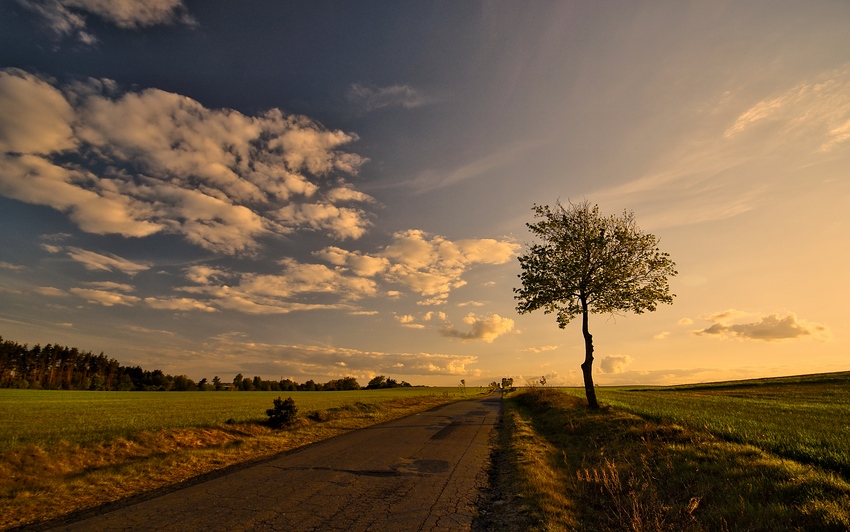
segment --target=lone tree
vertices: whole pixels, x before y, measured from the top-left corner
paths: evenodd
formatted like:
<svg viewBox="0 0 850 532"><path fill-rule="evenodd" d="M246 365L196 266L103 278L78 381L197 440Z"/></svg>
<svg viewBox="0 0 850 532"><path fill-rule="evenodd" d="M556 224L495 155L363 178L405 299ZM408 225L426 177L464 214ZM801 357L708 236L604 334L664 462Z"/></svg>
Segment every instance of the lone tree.
<svg viewBox="0 0 850 532"><path fill-rule="evenodd" d="M585 342L585 361L581 365L588 405L593 408L599 408L592 379L593 343L588 327L588 314L655 311L658 303L671 304L675 295L669 293L668 277L676 276L675 264L666 253L659 251L656 236L641 231L637 226L632 212L627 211L621 216L601 217L597 204L592 206L586 201L565 207L559 202L554 207L534 205L533 210L539 222L526 224L531 232L543 242L531 244L527 254L520 257L522 287L514 289L518 313L523 314L543 308L545 314L556 313L558 325L562 329L577 316L582 316L582 331Z"/></svg>

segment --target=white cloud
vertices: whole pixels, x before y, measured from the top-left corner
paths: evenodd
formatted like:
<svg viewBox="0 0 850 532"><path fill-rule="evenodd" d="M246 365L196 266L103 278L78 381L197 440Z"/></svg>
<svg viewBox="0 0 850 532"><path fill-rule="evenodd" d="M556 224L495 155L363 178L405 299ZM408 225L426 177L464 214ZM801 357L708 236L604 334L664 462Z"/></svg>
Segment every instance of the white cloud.
<svg viewBox="0 0 850 532"><path fill-rule="evenodd" d="M397 315L393 318L403 326L409 328L419 329L423 329L426 327L421 324L415 323L415 317L412 315Z"/></svg>
<svg viewBox="0 0 850 532"><path fill-rule="evenodd" d="M313 254L329 263L355 275L366 277L378 277L387 282L401 284L424 297L420 304L444 304L451 290L466 285L462 277L466 270L476 264L502 264L510 260L520 247L513 242L490 239L470 239L453 242L439 235L432 235L416 229L394 233L390 244L374 254L347 251L337 247L329 247Z"/></svg>
<svg viewBox="0 0 850 532"><path fill-rule="evenodd" d="M497 314L493 314L479 318L475 314L471 313L464 318L464 322L472 328L467 332L461 331L449 325L448 325L440 331L443 336L465 340L482 340L488 343L492 343L496 338L513 330L515 322L511 319L502 317Z"/></svg>
<svg viewBox="0 0 850 532"><path fill-rule="evenodd" d="M729 310L706 318L716 323L705 329L693 331L694 334L703 336L714 335L722 337L769 341L793 339L807 336L824 337L829 336L829 329L821 324L808 322L798 319L794 313L789 313L783 319L777 314L772 314L762 317L756 322L734 324L728 321L740 314L732 314Z"/></svg>
<svg viewBox="0 0 850 532"><path fill-rule="evenodd" d="M423 319L426 321L430 321L433 319L438 319L442 321L447 321L447 316L445 312L438 312L430 311L425 314Z"/></svg>
<svg viewBox="0 0 850 532"><path fill-rule="evenodd" d="M274 213L275 218L286 227L299 228L308 228L316 230L325 230L329 236L339 239L351 238L356 239L365 234L367 227L371 225L365 216L365 212L359 209L345 208L339 208L334 205L321 203L309 204L287 205Z"/></svg>
<svg viewBox="0 0 850 532"><path fill-rule="evenodd" d="M108 79L66 85L61 92L51 82L17 69L0 70L0 151L0 194L24 202L49 206L66 213L85 232L141 237L159 233L181 234L186 240L212 251L229 254L256 250L259 237L305 229L324 231L337 239L360 238L371 224L363 210L350 206L340 207L335 203L373 203L372 197L354 190L338 174L355 174L366 160L355 154L342 152L339 148L358 139L356 135L330 130L304 116L287 116L275 108L255 117L224 109L208 109L190 98L155 89L123 93ZM326 177L336 175L332 185Z"/></svg>
<svg viewBox="0 0 850 532"><path fill-rule="evenodd" d="M251 314L283 314L295 311L322 309L352 309L350 302L377 295L376 283L370 279L346 275L342 272L319 264L303 264L289 258L280 262L282 268L279 274L264 274L225 272L204 266L195 266L187 269L187 277L198 285L178 289L204 299L202 304ZM326 296L328 302L300 303L299 299L306 296L313 300L318 296Z"/></svg>
<svg viewBox="0 0 850 532"><path fill-rule="evenodd" d="M215 308L190 298L166 298L168 299L148 297L144 299L144 303L148 306L155 309L162 309L184 311L199 310L205 312L217 312Z"/></svg>
<svg viewBox="0 0 850 532"><path fill-rule="evenodd" d="M106 306L112 306L116 305L131 306L140 301L140 298L131 295L105 290L76 288L70 288L71 293L92 303L96 303Z"/></svg>
<svg viewBox="0 0 850 532"><path fill-rule="evenodd" d="M356 275L366 277L372 277L387 270L390 264L386 258L369 256L356 252L350 252L337 247L328 247L321 251L313 253L314 255L334 265L344 267L350 270Z"/></svg>
<svg viewBox="0 0 850 532"><path fill-rule="evenodd" d="M432 236L417 229L394 233L392 242L379 255L390 261L390 266L386 276L387 280L404 285L428 299L428 303L435 304L444 303L451 290L465 285L462 276L466 269L475 264L502 264L510 260L520 247L515 243L490 239L451 241L440 236Z"/></svg>
<svg viewBox="0 0 850 532"><path fill-rule="evenodd" d="M386 87L367 86L363 84L355 83L349 88L348 99L367 112L382 108L393 107L415 108L423 105L428 102L420 92L406 85L394 85Z"/></svg>
<svg viewBox="0 0 850 532"><path fill-rule="evenodd" d="M136 273L150 269L150 265L145 263L138 263L125 259L113 254L104 255L74 247L68 247L68 254L73 260L82 264L86 269L94 271L119 271L129 275L135 275Z"/></svg>
<svg viewBox="0 0 850 532"><path fill-rule="evenodd" d="M166 25L179 22L193 24L194 20L188 16L183 0L59 0L59 3L67 7L77 8L99 16L121 28L134 28L165 24Z"/></svg>
<svg viewBox="0 0 850 532"><path fill-rule="evenodd" d="M522 350L523 352L538 353L551 351L556 350L560 347L558 346L551 345L549 346L529 347Z"/></svg>
<svg viewBox="0 0 850 532"><path fill-rule="evenodd" d="M635 360L630 355L609 355L602 358L600 365L600 371L604 373L614 374L623 373L625 372L627 367Z"/></svg>
<svg viewBox="0 0 850 532"><path fill-rule="evenodd" d="M92 282L84 283L88 286L98 289L107 290L115 290L123 292L132 292L136 289L131 285L122 283L118 283L109 281L103 282Z"/></svg>
<svg viewBox="0 0 850 532"><path fill-rule="evenodd" d="M46 27L55 37L73 36L83 43L92 44L97 40L87 29L85 14L92 14L121 28L132 29L157 25L170 25L178 22L194 26L197 22L189 15L182 0L17 0L19 4L25 7L39 16Z"/></svg>
<svg viewBox="0 0 850 532"><path fill-rule="evenodd" d="M653 339L658 340L662 340L666 339L670 336L670 332L668 331L664 331L662 332L657 334L653 336Z"/></svg>
<svg viewBox="0 0 850 532"><path fill-rule="evenodd" d="M0 124L0 152L44 154L73 148L76 144L71 126L74 116L74 110L62 94L48 83L19 70L9 69L0 74L0 108L4 117Z"/></svg>
<svg viewBox="0 0 850 532"><path fill-rule="evenodd" d="M69 293L63 290L53 287L38 287L33 290L38 294L51 297L65 297L69 295Z"/></svg>

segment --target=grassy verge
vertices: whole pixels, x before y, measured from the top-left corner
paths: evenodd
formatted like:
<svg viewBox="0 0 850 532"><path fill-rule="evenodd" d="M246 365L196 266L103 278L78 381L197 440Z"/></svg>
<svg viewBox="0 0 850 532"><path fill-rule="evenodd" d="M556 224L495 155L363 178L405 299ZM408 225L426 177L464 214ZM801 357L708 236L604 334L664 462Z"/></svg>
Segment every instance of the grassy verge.
<svg viewBox="0 0 850 532"><path fill-rule="evenodd" d="M588 410L583 400L558 391L537 389L517 395L505 401L500 443L496 456L513 462L516 467L505 469L497 480L503 504L491 500L490 512L504 514L508 520L527 530L675 530L702 531L745 530L850 530L850 483L837 472L785 458L746 443L726 441L706 431L639 417L617 407Z"/></svg>
<svg viewBox="0 0 850 532"><path fill-rule="evenodd" d="M5 449L0 457L0 530L42 521L181 482L206 473L244 462L269 456L357 429L422 411L460 398L457 394L402 395L385 394L381 400L351 402L337 395L337 402L324 404L322 408L309 410L299 404L301 416L294 426L284 430L273 430L257 422L264 411L254 412L253 419L191 427L183 426L133 432L125 435L92 441L69 442L46 439L47 443L29 443ZM270 396L264 408L272 407ZM336 392L321 392L332 397ZM213 393L195 395L211 397ZM300 394L292 394L297 402Z"/></svg>

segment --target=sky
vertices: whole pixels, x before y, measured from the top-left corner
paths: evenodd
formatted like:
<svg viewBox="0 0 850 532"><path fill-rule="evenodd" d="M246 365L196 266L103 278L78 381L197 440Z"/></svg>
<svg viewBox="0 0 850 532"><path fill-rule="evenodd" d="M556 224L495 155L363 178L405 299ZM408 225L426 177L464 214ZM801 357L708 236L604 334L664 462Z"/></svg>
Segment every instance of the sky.
<svg viewBox="0 0 850 532"><path fill-rule="evenodd" d="M670 282L674 303L640 315L591 315L595 348L594 379L597 384L673 384L850 370L849 287L847 266L850 257L850 2L760 1L294 2L203 0L1 0L0 5L0 336L28 345L57 343L194 379L242 375L320 381L354 375L363 385L376 374L423 385L481 385L510 376L518 383L580 384L584 348L579 319L560 330L553 315L516 313L519 256L529 248L533 205L588 200L606 215L632 211L640 228L655 235L680 272Z"/></svg>

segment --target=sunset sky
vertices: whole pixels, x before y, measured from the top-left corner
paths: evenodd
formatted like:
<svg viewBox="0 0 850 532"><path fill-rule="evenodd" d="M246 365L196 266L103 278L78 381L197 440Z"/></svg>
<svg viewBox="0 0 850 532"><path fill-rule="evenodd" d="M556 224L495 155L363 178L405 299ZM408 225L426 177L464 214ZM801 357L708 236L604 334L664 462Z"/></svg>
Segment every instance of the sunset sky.
<svg viewBox="0 0 850 532"><path fill-rule="evenodd" d="M483 384L509 376L519 384L545 376L550 384L578 385L584 349L579 320L560 330L553 315L515 313L520 255L528 247L533 204L588 200L608 215L632 210L641 228L656 235L680 271L671 281L675 302L643 315L592 315L590 325L596 344L595 381L600 384L668 384L850 370L850 2L792 1L257 2L156 0L4 0L0 4L0 336L22 343L61 343L167 373L228 380L238 373L304 381L356 376L362 385L377 374L427 385Z"/></svg>

